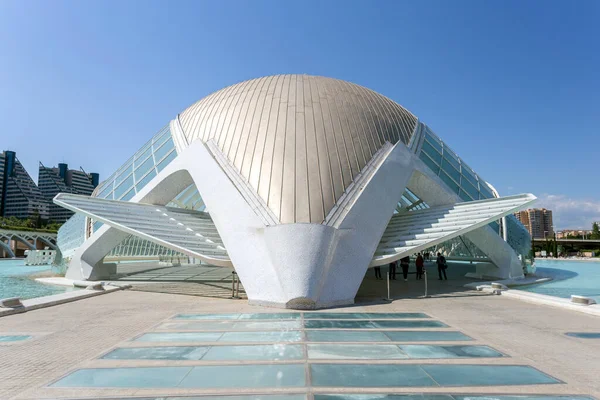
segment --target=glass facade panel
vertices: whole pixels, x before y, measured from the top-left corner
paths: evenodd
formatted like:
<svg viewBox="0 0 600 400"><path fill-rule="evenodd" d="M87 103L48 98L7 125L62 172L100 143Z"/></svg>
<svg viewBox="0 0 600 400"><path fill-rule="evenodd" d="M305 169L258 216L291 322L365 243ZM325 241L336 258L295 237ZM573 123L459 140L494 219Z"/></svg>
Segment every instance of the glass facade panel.
<svg viewBox="0 0 600 400"><path fill-rule="evenodd" d="M458 194L459 192L459 185L451 179L449 175L448 175L443 171L441 171L439 175L439 176L454 192Z"/></svg>
<svg viewBox="0 0 600 400"><path fill-rule="evenodd" d="M468 180L464 179L461 182L461 186L463 190L467 192L474 200L478 200L479 196L478 190L474 186L470 184Z"/></svg>
<svg viewBox="0 0 600 400"><path fill-rule="evenodd" d="M77 248L84 242L85 232L85 223L86 217L82 214L76 213L63 224L58 231L57 239L57 243L63 257L71 257Z"/></svg>
<svg viewBox="0 0 600 400"><path fill-rule="evenodd" d="M480 192L482 196L482 198L493 198L495 197L492 192L484 182L480 182Z"/></svg>
<svg viewBox="0 0 600 400"><path fill-rule="evenodd" d="M425 125L420 123L418 131L423 132L424 136L420 152L417 147L419 157L433 172L441 178L444 183L464 201L491 199L496 197L493 191L484 180L465 163L440 139ZM509 216L506 219L508 233L507 242L521 258L525 265L529 252L531 239L526 230L519 221ZM497 233L500 234L500 222L493 222L488 225Z"/></svg>
<svg viewBox="0 0 600 400"><path fill-rule="evenodd" d="M131 188L123 197L118 200L125 201L129 201L136 193L134 188Z"/></svg>
<svg viewBox="0 0 600 400"><path fill-rule="evenodd" d="M164 142L170 138L171 138L170 131L169 129L162 128L164 129L152 139L154 149L155 149L161 146Z"/></svg>
<svg viewBox="0 0 600 400"><path fill-rule="evenodd" d="M140 190L158 174L156 172L153 168L149 173L136 184L136 190L138 191Z"/></svg>
<svg viewBox="0 0 600 400"><path fill-rule="evenodd" d="M507 242L520 256L525 273L527 268L527 266L533 263L531 248L532 239L531 236L525 227L512 213L505 218L507 229Z"/></svg>
<svg viewBox="0 0 600 400"><path fill-rule="evenodd" d="M495 197L491 191L480 177L466 164L440 139L426 126L422 124L421 129L425 135L419 155L420 159L424 161L427 166L447 184L449 188L457 194L462 199L466 201L470 198L474 200L493 198Z"/></svg>
<svg viewBox="0 0 600 400"><path fill-rule="evenodd" d="M461 173L463 177L464 177L477 189L478 185L477 179L474 173L464 164L462 164L461 167Z"/></svg>
<svg viewBox="0 0 600 400"><path fill-rule="evenodd" d="M177 154L171 135L169 125L166 125L149 141L106 180L100 184L95 196L100 198L127 201L131 200L140 190L175 158ZM123 242L112 251L108 256L135 257L142 255L154 257L163 256L169 256L182 257L182 254L137 237L131 237ZM205 208L195 186L187 191L185 201L175 204L168 205L194 209ZM78 228L77 236L83 243L85 232L85 218L77 220L80 229ZM102 226L102 222L91 220L90 233L96 231ZM69 246L70 240L61 240ZM67 228L76 223L72 222Z"/></svg>
<svg viewBox="0 0 600 400"><path fill-rule="evenodd" d="M130 175L115 189L114 194L114 198L116 199L120 199L122 195L132 187L133 183L133 175Z"/></svg>
<svg viewBox="0 0 600 400"><path fill-rule="evenodd" d="M429 133L426 133L425 139L437 150L441 153L442 152L443 144L442 145L443 142Z"/></svg>
<svg viewBox="0 0 600 400"><path fill-rule="evenodd" d="M132 172L133 170L131 162L128 166L127 164L124 168L122 168L114 182L114 185L117 186L127 178Z"/></svg>
<svg viewBox="0 0 600 400"><path fill-rule="evenodd" d="M500 226L498 222L493 222L488 225L497 233L500 234Z"/></svg>
<svg viewBox="0 0 600 400"><path fill-rule="evenodd" d="M145 160L148 156L152 154L152 148L150 142L146 145L145 149L141 150L141 153L137 154L135 158L135 166L139 165L141 161Z"/></svg>
<svg viewBox="0 0 600 400"><path fill-rule="evenodd" d="M464 201L473 201L473 199L461 188L460 192L459 193L459 197Z"/></svg>
<svg viewBox="0 0 600 400"><path fill-rule="evenodd" d="M425 152L422 152L420 156L421 160L423 160L428 167L437 175L439 174L440 168Z"/></svg>
<svg viewBox="0 0 600 400"><path fill-rule="evenodd" d="M442 164L442 168L444 172L445 172L450 176L451 176L456 183L459 184L461 176L459 171L455 168L444 158L444 160Z"/></svg>
<svg viewBox="0 0 600 400"><path fill-rule="evenodd" d="M107 182L97 196L97 197L105 199L110 199L114 198L112 196L113 187L112 182Z"/></svg>
<svg viewBox="0 0 600 400"><path fill-rule="evenodd" d="M171 135L169 125L163 128L149 141L120 167L114 174L101 184L101 188L97 197L116 200L127 201L134 197L154 176L174 159L177 155ZM99 226L94 224L94 231ZM159 161L159 165L155 165L155 161ZM134 159L135 161L135 173L134 170Z"/></svg>
<svg viewBox="0 0 600 400"><path fill-rule="evenodd" d="M447 148L445 148L444 151L444 160L449 163L455 168L460 171L460 162L458 161L458 157L451 151Z"/></svg>
<svg viewBox="0 0 600 400"><path fill-rule="evenodd" d="M173 150L170 154L157 164L157 168L158 172L162 171L177 155L176 151Z"/></svg>
<svg viewBox="0 0 600 400"><path fill-rule="evenodd" d="M135 175L136 182L139 182L144 176L149 171L154 168L154 161L152 157L149 157L138 166L136 164ZM135 187L139 190L140 188Z"/></svg>
<svg viewBox="0 0 600 400"><path fill-rule="evenodd" d="M164 143L161 147L157 147L154 154L155 154L155 159L157 162L162 160L167 154L174 150L174 143L171 137L167 142Z"/></svg>
<svg viewBox="0 0 600 400"><path fill-rule="evenodd" d="M443 156L426 141L424 141L422 150L428 155L429 155L431 159L435 161L436 163L440 164Z"/></svg>

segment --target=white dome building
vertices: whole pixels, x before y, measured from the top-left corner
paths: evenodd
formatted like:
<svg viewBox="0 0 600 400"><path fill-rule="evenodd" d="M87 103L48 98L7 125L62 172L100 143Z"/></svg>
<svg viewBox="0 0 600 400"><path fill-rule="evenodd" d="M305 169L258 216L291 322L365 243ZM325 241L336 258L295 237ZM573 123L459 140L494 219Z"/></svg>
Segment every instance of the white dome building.
<svg viewBox="0 0 600 400"><path fill-rule="evenodd" d="M161 248L174 250L214 265L236 268L251 303L292 308L315 308L352 303L367 269L458 238L470 242L491 262L478 268L477 275L504 278L522 276L522 260L529 250L530 238L511 214L536 200L529 194L502 198L425 125L399 104L364 87L336 79L303 75L276 75L239 83L207 96L178 115L105 182L101 183L92 197L59 194L54 202L86 217L85 233L72 240L75 223L84 224L82 217L76 217L61 229L72 250L67 277L73 279L103 280L114 273L114 265L102 262L105 256L131 236Z"/></svg>

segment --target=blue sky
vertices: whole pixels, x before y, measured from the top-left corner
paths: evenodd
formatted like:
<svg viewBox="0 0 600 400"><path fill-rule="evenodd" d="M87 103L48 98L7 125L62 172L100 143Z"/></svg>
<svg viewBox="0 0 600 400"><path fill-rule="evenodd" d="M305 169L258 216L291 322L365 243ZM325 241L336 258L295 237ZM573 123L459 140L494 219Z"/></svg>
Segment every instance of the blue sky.
<svg viewBox="0 0 600 400"><path fill-rule="evenodd" d="M0 5L0 150L12 149L36 178L38 160L49 166L66 161L73 169L81 166L106 178L153 134L189 105L219 88L250 78L279 73L307 73L341 78L366 86L399 102L426 123L481 175L503 194L531 192L541 198L540 204L554 209L557 227L586 227L594 220L600 220L600 2L594 0L568 1L256 1L4 1Z"/></svg>

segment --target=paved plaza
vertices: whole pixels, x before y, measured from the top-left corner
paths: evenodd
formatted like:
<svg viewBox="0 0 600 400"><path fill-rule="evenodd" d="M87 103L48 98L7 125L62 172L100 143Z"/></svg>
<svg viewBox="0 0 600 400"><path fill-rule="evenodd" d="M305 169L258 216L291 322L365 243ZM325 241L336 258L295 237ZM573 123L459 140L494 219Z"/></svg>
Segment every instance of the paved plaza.
<svg viewBox="0 0 600 400"><path fill-rule="evenodd" d="M566 336L567 332L600 332L600 318L579 313L476 292L467 292L452 281L436 282L432 299L419 299L413 276L414 296L387 303L369 295L385 282L368 277L362 291L365 297L357 306L305 313L248 306L245 300L233 300L127 290L48 308L0 318L0 335L31 336L22 340L0 343L0 399L61 398L105 398L243 394L306 394L313 396L328 393L549 394L600 396L600 340ZM407 282L392 282L397 294ZM435 289L447 283L446 291Z"/></svg>

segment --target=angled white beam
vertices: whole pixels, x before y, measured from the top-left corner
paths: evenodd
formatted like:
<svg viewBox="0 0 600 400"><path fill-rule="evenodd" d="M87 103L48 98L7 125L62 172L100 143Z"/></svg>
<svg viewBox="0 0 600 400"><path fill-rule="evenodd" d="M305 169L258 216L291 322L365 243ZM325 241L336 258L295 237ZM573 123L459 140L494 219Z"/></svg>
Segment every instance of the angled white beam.
<svg viewBox="0 0 600 400"><path fill-rule="evenodd" d="M232 265L225 249L220 239L213 240L216 229L209 216L202 212L145 204L95 198L85 196L62 193L55 196L54 203L76 212L81 213L93 219L119 230L145 239L215 265L228 267Z"/></svg>
<svg viewBox="0 0 600 400"><path fill-rule="evenodd" d="M407 255L416 253L427 248L475 230L516 211L526 208L535 201L536 197L531 194L518 195L492 199L460 203L448 206L440 206L396 215L391 219L372 260L371 266L383 265L397 260Z"/></svg>

